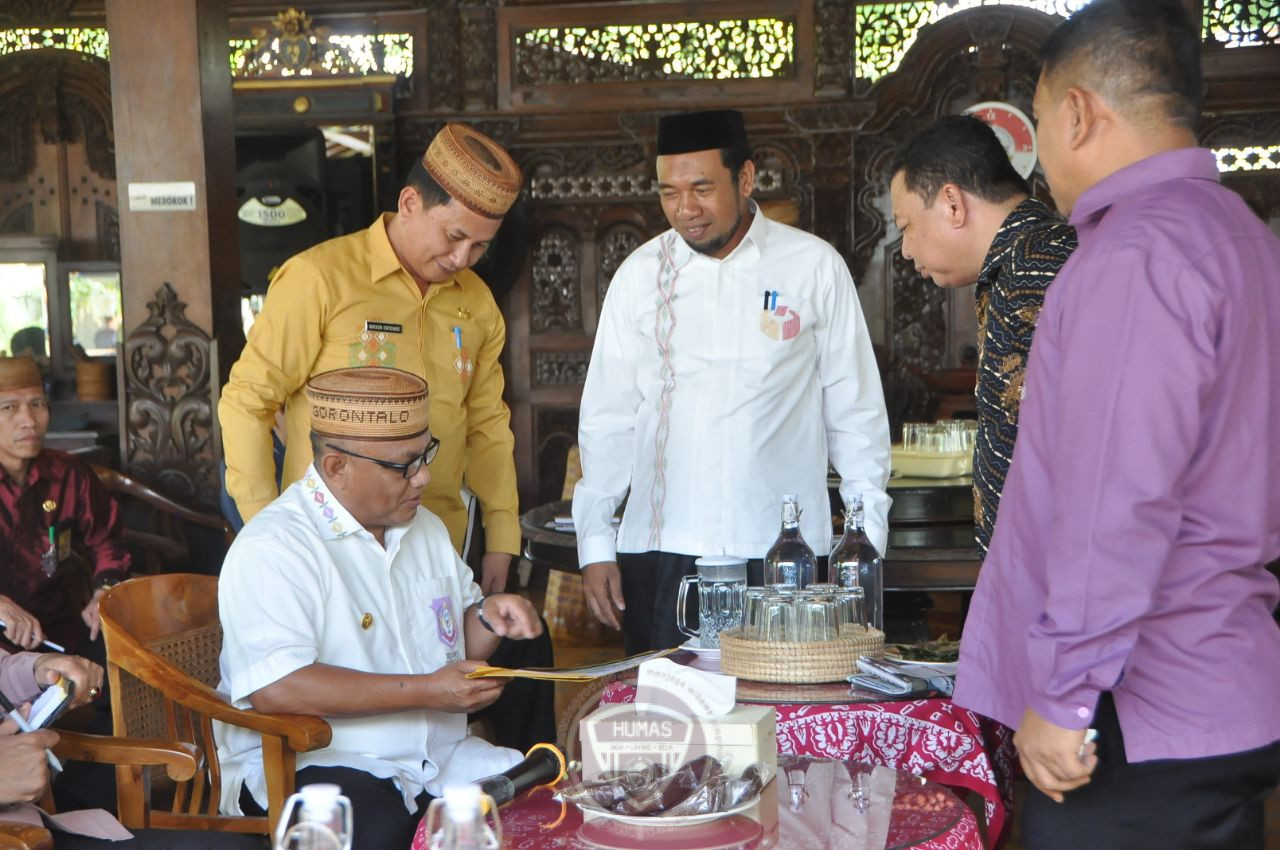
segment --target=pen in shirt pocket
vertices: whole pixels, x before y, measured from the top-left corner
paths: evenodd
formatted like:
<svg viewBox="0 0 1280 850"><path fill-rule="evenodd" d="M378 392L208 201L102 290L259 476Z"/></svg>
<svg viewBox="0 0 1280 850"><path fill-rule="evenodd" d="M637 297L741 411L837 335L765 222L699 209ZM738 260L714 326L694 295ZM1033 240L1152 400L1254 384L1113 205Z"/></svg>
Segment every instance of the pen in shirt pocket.
<svg viewBox="0 0 1280 850"><path fill-rule="evenodd" d="M458 350L462 348L462 331L460 326L454 326L453 331L455 342L455 346Z"/></svg>

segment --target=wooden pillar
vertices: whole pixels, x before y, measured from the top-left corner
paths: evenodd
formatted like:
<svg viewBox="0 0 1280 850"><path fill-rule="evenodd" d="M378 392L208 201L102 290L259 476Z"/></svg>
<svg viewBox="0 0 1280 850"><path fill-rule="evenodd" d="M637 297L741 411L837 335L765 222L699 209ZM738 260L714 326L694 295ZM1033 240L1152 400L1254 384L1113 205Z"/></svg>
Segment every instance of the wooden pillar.
<svg viewBox="0 0 1280 850"><path fill-rule="evenodd" d="M217 466L221 451L216 426L215 395L243 345L234 174L234 146L226 0L106 0L117 167L125 339L122 366L126 423L121 456L125 469L189 504L217 505Z"/></svg>

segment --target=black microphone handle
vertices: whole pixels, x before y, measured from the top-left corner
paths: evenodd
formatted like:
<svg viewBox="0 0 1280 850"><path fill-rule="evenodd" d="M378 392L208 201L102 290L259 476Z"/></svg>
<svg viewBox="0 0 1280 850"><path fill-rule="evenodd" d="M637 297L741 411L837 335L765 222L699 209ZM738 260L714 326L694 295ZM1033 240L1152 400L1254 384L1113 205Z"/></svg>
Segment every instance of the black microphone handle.
<svg viewBox="0 0 1280 850"><path fill-rule="evenodd" d="M561 771L561 763L556 753L549 749L541 747L532 751L525 759L503 772L478 780L482 793L492 796L497 806L501 806L526 790L557 780Z"/></svg>

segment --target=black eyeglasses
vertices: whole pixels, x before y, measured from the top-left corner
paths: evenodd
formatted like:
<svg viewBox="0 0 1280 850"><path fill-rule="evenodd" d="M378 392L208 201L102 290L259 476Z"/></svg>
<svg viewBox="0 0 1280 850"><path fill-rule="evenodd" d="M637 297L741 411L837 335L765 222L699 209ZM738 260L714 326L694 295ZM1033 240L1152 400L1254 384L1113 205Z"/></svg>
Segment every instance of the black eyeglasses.
<svg viewBox="0 0 1280 850"><path fill-rule="evenodd" d="M424 465L429 465L438 452L440 441L432 436L421 456L407 463L398 463L368 456L345 449L330 443L325 443L326 447L340 453L368 461L385 468L399 471L406 480L410 479L416 475Z"/></svg>

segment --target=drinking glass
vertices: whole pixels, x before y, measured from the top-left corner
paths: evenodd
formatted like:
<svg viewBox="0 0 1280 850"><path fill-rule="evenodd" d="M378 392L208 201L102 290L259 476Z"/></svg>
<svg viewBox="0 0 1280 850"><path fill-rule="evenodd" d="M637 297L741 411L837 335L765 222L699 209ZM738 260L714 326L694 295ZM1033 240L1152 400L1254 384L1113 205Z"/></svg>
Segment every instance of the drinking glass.
<svg viewBox="0 0 1280 850"><path fill-rule="evenodd" d="M859 586L850 587L838 588L834 600L838 628L843 629L845 625L866 627L865 602L865 590Z"/></svg>
<svg viewBox="0 0 1280 850"><path fill-rule="evenodd" d="M759 630L761 640L782 642L795 639L795 611L793 593L777 592L768 595L764 604L764 611Z"/></svg>
<svg viewBox="0 0 1280 850"><path fill-rule="evenodd" d="M746 607L743 626L743 638L751 640L762 640L761 627L764 620L765 604L770 593L767 588L757 587L749 587L746 592Z"/></svg>
<svg viewBox="0 0 1280 850"><path fill-rule="evenodd" d="M797 635L795 640L807 642L823 642L831 640L838 635L835 608L831 601L812 597L797 600Z"/></svg>

